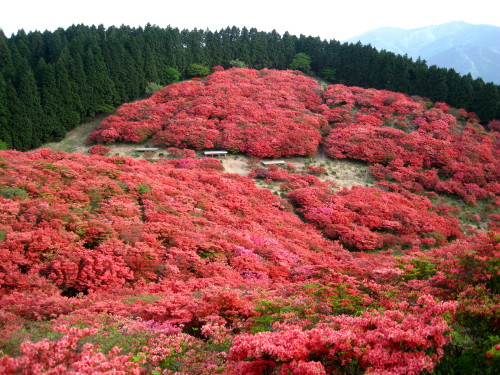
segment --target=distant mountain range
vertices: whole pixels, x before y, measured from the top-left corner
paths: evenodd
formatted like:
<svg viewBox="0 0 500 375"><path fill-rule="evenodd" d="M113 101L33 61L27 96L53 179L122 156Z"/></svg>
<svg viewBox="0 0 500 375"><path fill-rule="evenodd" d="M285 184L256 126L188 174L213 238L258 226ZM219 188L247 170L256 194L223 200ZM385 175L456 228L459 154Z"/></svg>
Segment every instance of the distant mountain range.
<svg viewBox="0 0 500 375"><path fill-rule="evenodd" d="M435 65L440 67L451 68L463 75L470 73L474 78L480 77L486 82L493 82L500 85L500 27L489 25L476 25L459 21L409 30L399 28L387 27L372 30L347 40L347 42L354 43L370 44L380 50L384 49L402 55L406 54L415 60L419 57L426 61L428 65Z"/></svg>

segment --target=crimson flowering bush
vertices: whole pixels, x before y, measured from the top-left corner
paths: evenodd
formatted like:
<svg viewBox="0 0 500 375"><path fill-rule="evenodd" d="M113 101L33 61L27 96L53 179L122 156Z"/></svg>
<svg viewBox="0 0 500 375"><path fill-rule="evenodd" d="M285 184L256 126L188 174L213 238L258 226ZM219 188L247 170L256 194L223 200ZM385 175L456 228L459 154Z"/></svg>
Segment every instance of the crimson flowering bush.
<svg viewBox="0 0 500 375"><path fill-rule="evenodd" d="M258 70L233 68L226 71L217 70L204 81L190 81L167 86L148 99L123 105L116 114L105 119L100 128L89 137L91 142L108 143L120 141L141 142L152 136L152 143L160 146L202 149L219 147L259 157L278 157L300 155L314 155L321 140L327 155L333 158L347 158L363 160L370 164L372 173L379 183L395 191L406 190L416 193L427 191L456 195L474 205L478 199L489 199L500 192L498 181L499 157L493 146L497 140L496 124L493 120L488 127L494 132L485 134L474 114L450 108L446 103L436 103L429 108L423 99L389 91L330 85L320 98L321 92L315 81L293 71ZM327 121L333 126L330 130Z"/></svg>
<svg viewBox="0 0 500 375"><path fill-rule="evenodd" d="M321 182L314 176L308 176L313 180L303 185L298 184L303 175L272 167L252 169L251 177L264 179L269 183L280 184L281 190L290 191L288 198L306 220L351 250L389 248L386 253L358 253L349 261L343 262L341 272L369 282L365 287L350 283L349 294L330 288L324 274L321 283L321 289L312 286L310 276L306 285L313 295L326 302L327 306L310 299L310 293L295 289L289 295L295 297L294 302L274 300L278 307L264 309L268 323L285 323L283 327L295 330L301 334L311 327L311 321L304 322L298 317L322 314L320 320L325 321L325 314L346 315L365 313L374 307L378 310L399 310L401 301L407 301L411 306L422 293L439 300L452 302L450 313L443 316L449 329L442 335L448 344L442 345L433 360L419 359L414 362L415 366L439 362L438 367L443 373L479 368L486 373L495 359L492 348L499 342L491 335L498 325L497 311L499 302L498 271L498 235L492 232L467 238L461 233L458 221L453 215L459 209L444 205L433 205L427 198L402 191L398 193L372 188L356 187L335 192L335 187ZM262 339L248 334L246 338L261 355L229 356L235 363L231 369L237 373L259 373L267 371L294 372L301 373L305 367L313 373L337 373L335 369L344 367L339 373L352 371L353 366L358 366L356 371L367 371L375 373L407 373L411 360L406 358L404 367L360 369L362 365L361 356L354 356L340 365L328 367L319 362L324 356L311 355L306 358L279 357L277 348L271 349L270 344L282 340L278 333L265 333ZM463 346L463 340L475 341L482 349L474 345L467 348ZM410 249L402 255L394 256L392 248L398 251L402 248ZM307 353L308 343L296 346ZM388 356L386 351L374 357ZM447 336L452 329L458 332ZM233 348L240 344L238 337ZM414 369L419 374L424 368ZM428 351L415 356L428 355ZM267 321L263 317L256 321Z"/></svg>
<svg viewBox="0 0 500 375"><path fill-rule="evenodd" d="M259 179L263 179L271 183L281 183L279 187L281 191L285 192L294 189L303 188L311 186L318 186L324 189L329 189L336 185L332 182L322 182L313 174L320 174L324 173L324 167L319 167L307 168L307 170L302 172L297 172L293 166L287 166L286 169L277 167L276 165L271 165L267 167L253 167L249 173L249 177ZM310 173L313 171L318 172L319 173Z"/></svg>
<svg viewBox="0 0 500 375"><path fill-rule="evenodd" d="M223 168L219 160L213 159L194 159L186 158L152 164L119 157L108 159L94 156L89 160L76 155L64 155L60 160L53 154L41 156L45 151L30 154L11 154L4 178L12 179L11 191L20 191L21 196L8 200L3 199L5 223L12 223L3 233L4 239L0 244L2 251L2 291L26 285L28 291L36 280L49 280L59 288L87 293L91 291L124 286L143 277L150 280L173 276L165 262L171 259L172 267L207 277L210 273L205 265L214 261L227 268L237 246L256 249L257 238L265 239L274 231L280 233L289 226L297 226L302 223L292 213L281 209L283 203L270 193L264 194L256 189L247 178L213 173ZM241 279L254 269L272 279L274 270L281 270L278 275L289 275L294 267L302 264L311 255L301 253L315 246L319 246L328 252L343 251L338 247L330 247L317 233L312 241L320 245L308 245L298 238L299 244L270 237L268 241L277 241L275 247L292 256L289 260L281 259L273 269L274 257L266 254L259 256L259 261L248 264L241 259L241 265L230 267L229 272L239 269ZM261 224L244 236L242 230L251 218L252 212ZM238 236L229 243L211 240L207 242L207 238L225 238L231 225ZM245 197L252 189L260 199L251 202ZM314 233L312 226L302 229ZM241 256L235 255L234 263Z"/></svg>
<svg viewBox="0 0 500 375"><path fill-rule="evenodd" d="M461 236L457 219L447 214L441 216L432 211L432 205L427 198L411 194L404 195L393 192L387 192L377 188L354 187L350 190L344 189L333 194L325 187L321 188L316 186L297 189L288 194L288 198L299 210L307 221L312 223L324 232L326 236L332 239L338 239L346 248L354 250L371 250L397 246L411 248L442 245L453 239Z"/></svg>
<svg viewBox="0 0 500 375"><path fill-rule="evenodd" d="M43 356L27 357L23 351L8 351L13 355L2 358L12 373L22 373L24 366L50 366L73 371L69 363L79 363L89 356L98 370L97 358L101 364L112 363L117 355L111 348L101 352L93 346L82 352L79 348L63 355L70 359L59 367L59 341L47 341L42 345L22 332L22 327L38 320L50 321L49 327L69 323L91 328L105 316L125 316L154 322L155 331L165 324L172 327L165 339L182 330L182 350L168 353L156 361L158 353L142 352L140 347L121 345L125 356L134 355L134 364L147 357L162 370L175 369L168 361L179 361L189 374L192 368L213 368L203 362L210 358L222 365L226 361L195 336L200 330L211 337L210 345L227 349L233 334L223 340L218 334L226 331L226 326L236 329L254 314L254 302L241 292L235 293L231 288L262 288L308 276L304 269L328 265L351 257L341 246L329 242L311 227L305 225L291 212L288 203L268 192L256 188L248 178L220 173L222 166L219 160L185 158L154 163L127 158L74 155L42 149L31 153L2 152L1 187L1 216L0 267L2 332L0 342L3 348L18 335L33 343ZM195 349L205 353L197 357L192 353Z"/></svg>
<svg viewBox="0 0 500 375"><path fill-rule="evenodd" d="M226 71L218 69L203 82L183 82L166 87L148 99L123 105L116 114L107 118L89 138L91 142L109 143L116 142L141 142L152 135L152 142L157 145L201 149L221 147L259 157L273 157L315 154L321 138L320 131L327 126L325 118L314 112L321 101L318 83L296 71L257 70L232 68Z"/></svg>
<svg viewBox="0 0 500 375"><path fill-rule="evenodd" d="M220 133L217 129L214 121L201 118L180 118L178 117L172 121L169 127L156 133L152 139L152 144L160 146L170 146L186 148L189 147L196 149L202 149L213 148L218 144L218 140L220 137Z"/></svg>
<svg viewBox="0 0 500 375"><path fill-rule="evenodd" d="M302 327L276 324L274 332L266 332L242 336L235 339L228 358L235 363L231 368L231 374L258 374L278 368L281 373L302 373L307 366L319 374L337 373L338 369L349 364L356 357L356 371L362 369L371 374L396 374L419 373L425 370L431 371L443 353L442 347L448 342L446 332L451 330L442 315L455 309L452 303L436 303L431 296L419 297L416 305L411 307L403 302L399 310L365 312L362 317L354 317L342 316L332 317L330 322L305 331Z"/></svg>
<svg viewBox="0 0 500 375"><path fill-rule="evenodd" d="M363 160L372 165L371 171L381 184L397 191L403 189L418 193L426 190L449 194L455 194L467 202L475 203L477 199L482 199L494 196L499 192L497 172L500 168L499 158L494 146L498 139L495 133L487 134L479 124L476 117L463 111L459 112L459 118L454 116L449 106L444 103L436 103L429 109L422 103L402 94L340 85L331 85L324 94L327 106L322 108L322 112L332 124L333 128L324 140L325 151L331 158L349 158Z"/></svg>
<svg viewBox="0 0 500 375"><path fill-rule="evenodd" d="M90 147L88 151L90 154L94 154L103 156L109 153L110 152L110 148L107 147L102 145L94 145Z"/></svg>
<svg viewBox="0 0 500 375"><path fill-rule="evenodd" d="M197 164L199 168L206 168L220 170L220 171L224 170L224 168L222 164L219 160L210 158L206 158L201 160Z"/></svg>
<svg viewBox="0 0 500 375"><path fill-rule="evenodd" d="M78 348L79 341L85 337L97 333L97 329L86 328L84 329L61 327L56 330L65 334L62 338L54 341L45 339L35 343L27 341L22 343L20 350L23 355L16 358L5 356L0 359L0 371L5 374L94 374L98 373L109 374L124 374L137 375L141 373L137 363L132 362L129 355L119 355L120 349L115 346L107 356L100 352L98 347L91 344L84 344L82 348Z"/></svg>
<svg viewBox="0 0 500 375"><path fill-rule="evenodd" d="M488 124L488 129L491 131L500 132L500 120L491 120Z"/></svg>
<svg viewBox="0 0 500 375"><path fill-rule="evenodd" d="M167 150L169 156L173 158L192 158L196 157L196 153L194 150L186 149L180 149L173 147L169 147Z"/></svg>
<svg viewBox="0 0 500 375"><path fill-rule="evenodd" d="M220 71L224 71L224 68L221 66L215 66L213 67L212 68L212 72Z"/></svg>
<svg viewBox="0 0 500 375"><path fill-rule="evenodd" d="M469 237L445 246L428 250L424 253L413 252L397 259L399 267L404 269L406 280L427 279L430 286L441 289L440 293L436 289L433 293L444 299L458 299L459 295L471 287L480 286L493 294L499 291L499 275L496 269L498 264L499 247L499 239L497 234L491 232L471 237ZM494 313L492 318L498 320ZM498 295L493 300L498 301Z"/></svg>
<svg viewBox="0 0 500 375"><path fill-rule="evenodd" d="M308 165L307 168L308 172L313 175L318 176L322 175L327 173L327 172L326 168L320 166L316 167L311 165Z"/></svg>

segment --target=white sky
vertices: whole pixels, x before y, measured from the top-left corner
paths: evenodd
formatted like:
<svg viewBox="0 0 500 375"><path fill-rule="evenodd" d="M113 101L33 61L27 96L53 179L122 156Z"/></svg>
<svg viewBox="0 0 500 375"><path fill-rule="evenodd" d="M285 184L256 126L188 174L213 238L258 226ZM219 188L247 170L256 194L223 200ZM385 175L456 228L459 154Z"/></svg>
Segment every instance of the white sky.
<svg viewBox="0 0 500 375"><path fill-rule="evenodd" d="M66 28L74 24L97 25L102 24L107 27L114 25L144 26L148 23L164 27L169 25L180 29L207 28L213 31L230 26L256 28L262 31L270 31L274 29L282 35L286 30L297 36L301 34L321 37L328 40L332 39L343 40L370 30L386 26L400 27L409 29L455 21L463 21L475 24L487 24L500 26L500 2L493 0L414 0L410 1L398 0L253 0L246 1L236 0L87 0L2 0L0 6L0 27L8 37L22 28L26 31L41 30L54 30L59 27Z"/></svg>

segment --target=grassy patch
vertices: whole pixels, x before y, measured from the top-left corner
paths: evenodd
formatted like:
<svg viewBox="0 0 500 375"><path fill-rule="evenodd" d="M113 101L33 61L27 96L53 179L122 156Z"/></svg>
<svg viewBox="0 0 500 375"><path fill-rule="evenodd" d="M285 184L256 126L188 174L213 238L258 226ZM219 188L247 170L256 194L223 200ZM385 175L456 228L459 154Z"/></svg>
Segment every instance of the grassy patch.
<svg viewBox="0 0 500 375"><path fill-rule="evenodd" d="M500 214L500 208L495 205L492 199L478 200L476 204L466 203L456 196L448 195L440 195L437 197L430 197L431 202L434 204L444 204L458 208L457 212L453 213L458 219L462 225L468 225L476 229L480 229L481 230L486 228L486 224L488 220L489 215L494 214Z"/></svg>
<svg viewBox="0 0 500 375"><path fill-rule="evenodd" d="M60 339L63 335L62 333L53 330L50 322L30 322L23 327L10 333L7 338L0 341L1 354L13 357L21 355L19 350L22 343L26 341L30 341L35 343L46 339L53 341Z"/></svg>
<svg viewBox="0 0 500 375"><path fill-rule="evenodd" d="M19 187L16 187L4 186L0 188L0 196L1 196L8 199L18 198L22 199L27 198L28 194L25 190Z"/></svg>
<svg viewBox="0 0 500 375"><path fill-rule="evenodd" d="M47 148L55 150L59 150L64 151L69 153L78 152L82 148L88 148L89 146L86 141L89 135L95 130L96 130L101 123L103 119L110 115L110 113L98 115L94 120L80 125L74 129L68 132L65 138L58 142L53 142L47 143L41 146L41 148Z"/></svg>

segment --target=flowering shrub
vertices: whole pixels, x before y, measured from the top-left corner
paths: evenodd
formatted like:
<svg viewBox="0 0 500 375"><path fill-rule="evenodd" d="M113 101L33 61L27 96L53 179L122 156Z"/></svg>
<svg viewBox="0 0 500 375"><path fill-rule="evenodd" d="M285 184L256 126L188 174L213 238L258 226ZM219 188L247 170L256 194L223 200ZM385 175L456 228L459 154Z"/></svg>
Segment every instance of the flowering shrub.
<svg viewBox="0 0 500 375"><path fill-rule="evenodd" d="M206 158L201 160L197 164L199 168L207 168L219 170L221 171L225 169L224 168L222 164L219 160L210 158Z"/></svg>
<svg viewBox="0 0 500 375"><path fill-rule="evenodd" d="M221 66L215 66L213 67L212 68L212 72L223 71L224 71L224 68Z"/></svg>
<svg viewBox="0 0 500 375"><path fill-rule="evenodd" d="M103 156L109 153L111 149L102 145L93 145L95 146L91 146L88 151L90 154L94 154Z"/></svg>
<svg viewBox="0 0 500 375"><path fill-rule="evenodd" d="M196 152L194 150L186 149L180 149L173 147L169 147L167 150L169 156L173 158L193 158L196 156Z"/></svg>
<svg viewBox="0 0 500 375"><path fill-rule="evenodd" d="M80 155L42 149L27 153L0 150L0 372L8 374L263 374L353 374L468 373L491 373L498 365L499 258L498 213L499 200L498 125L492 120L486 133L474 114L388 91L331 85L321 98L318 83L294 71L217 69L209 78L170 85L145 100L124 105L90 137L99 143L152 141L168 148L168 156L153 163L129 158ZM258 158L315 154L321 140L329 157L366 160L380 187L338 190L323 167L260 167ZM219 159L197 159L195 149L222 147L256 156L249 160L251 178L224 173ZM275 193L257 187L252 179L262 179ZM484 218L491 216L487 232Z"/></svg>
<svg viewBox="0 0 500 375"><path fill-rule="evenodd" d="M238 337L234 342L228 358L235 362L230 372L237 374L260 373L277 368L284 372L300 373L308 367L320 374L334 373L338 369L357 359L357 372L361 369L369 373L379 374L388 373L396 374L419 373L425 370L430 371L443 354L442 347L447 343L446 332L450 329L442 315L445 311L453 311L453 303L435 303L431 296L419 298L416 306L409 308L409 304L403 304L401 310L365 313L362 317L351 317L343 316L333 317L330 323L321 325L310 330L304 330L300 327L276 324L276 331Z"/></svg>
<svg viewBox="0 0 500 375"><path fill-rule="evenodd" d="M132 362L129 355L119 355L120 349L115 347L109 352L107 356L100 352L99 348L91 344L84 344L82 348L78 348L79 341L87 336L97 333L97 329L83 329L60 327L56 329L65 334L61 339L54 341L44 340L34 343L28 341L21 344L20 350L23 355L16 358L4 357L0 359L0 370L6 374L94 374L98 373L109 374L119 373L124 374L137 375L141 373L137 363Z"/></svg>
<svg viewBox="0 0 500 375"><path fill-rule="evenodd" d="M403 195L398 193L384 191L378 188L354 187L350 190L345 189L331 195L328 189L321 189L316 186L297 189L289 193L288 197L299 210L307 221L312 223L330 238L339 240L345 247L355 250L367 250L380 249L386 247L419 247L442 245L453 239L461 236L457 219L445 214L441 216L431 210L432 206L427 198L410 194Z"/></svg>
<svg viewBox="0 0 500 375"><path fill-rule="evenodd" d="M321 102L318 83L294 71L257 70L233 68L225 71L218 70L202 82L185 82L168 86L156 93L149 99L123 105L114 116L109 116L89 138L93 142L109 143L122 141L129 142L141 142L152 135L152 142L157 145L200 149L220 147L260 157L274 157L298 155L312 155L316 153L321 137L320 131L327 126L324 117L313 112Z"/></svg>
<svg viewBox="0 0 500 375"><path fill-rule="evenodd" d="M324 140L327 155L333 158L349 158L362 160L371 164L373 176L385 186L397 191L403 189L420 194L424 189L441 193L457 195L468 203L498 194L498 173L500 163L493 146L497 138L495 133L489 134L483 133L476 117L471 114L460 112L460 121L468 120L464 127L457 118L449 113L450 107L443 103L436 103L429 109L421 102L412 99L404 95L381 90L373 90L332 84L324 94L327 106L322 108L322 112L332 124L333 128Z"/></svg>

